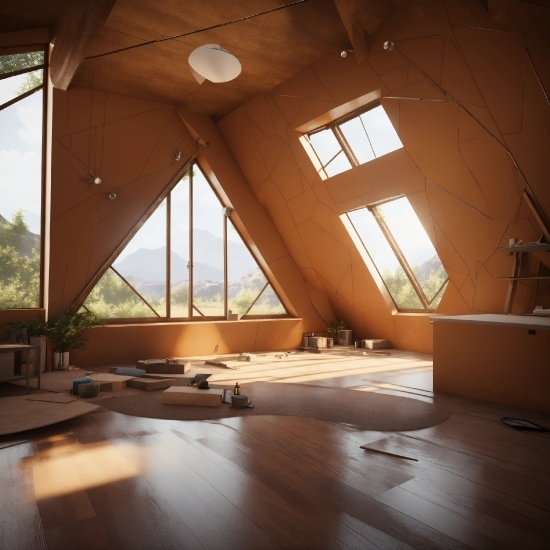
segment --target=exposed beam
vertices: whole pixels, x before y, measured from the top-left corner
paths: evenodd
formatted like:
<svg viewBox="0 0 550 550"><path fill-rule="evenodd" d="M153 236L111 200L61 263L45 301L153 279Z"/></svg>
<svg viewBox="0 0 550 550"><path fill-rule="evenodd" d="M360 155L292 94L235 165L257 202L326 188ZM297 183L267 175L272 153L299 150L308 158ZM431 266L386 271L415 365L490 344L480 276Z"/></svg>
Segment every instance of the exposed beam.
<svg viewBox="0 0 550 550"><path fill-rule="evenodd" d="M103 25L117 0L73 0L69 5L64 15L62 24L59 28L50 60L50 75L54 87L63 90L67 90L74 76L84 57L88 46L96 31Z"/></svg>

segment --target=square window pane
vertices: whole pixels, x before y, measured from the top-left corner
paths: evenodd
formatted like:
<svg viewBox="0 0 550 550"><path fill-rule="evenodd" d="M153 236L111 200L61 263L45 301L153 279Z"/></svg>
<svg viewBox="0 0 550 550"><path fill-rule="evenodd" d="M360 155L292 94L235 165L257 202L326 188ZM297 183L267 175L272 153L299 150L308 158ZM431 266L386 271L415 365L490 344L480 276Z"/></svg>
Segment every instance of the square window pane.
<svg viewBox="0 0 550 550"><path fill-rule="evenodd" d="M32 67L38 66L44 64L44 51L35 51L20 54L0 55L0 74L5 74Z"/></svg>
<svg viewBox="0 0 550 550"><path fill-rule="evenodd" d="M42 197L42 141L43 113L42 90L0 111L0 308L35 308L40 306L41 205Z"/></svg>
<svg viewBox="0 0 550 550"><path fill-rule="evenodd" d="M320 161L323 166L333 159L338 152L342 150L332 130L326 129L309 135L310 142Z"/></svg>
<svg viewBox="0 0 550 550"><path fill-rule="evenodd" d="M85 300L84 304L86 308L94 313L99 317L103 319L144 318L156 318L155 313L147 305L132 289L128 284L111 269L108 269Z"/></svg>
<svg viewBox="0 0 550 550"><path fill-rule="evenodd" d="M447 281L440 290L430 304L430 309L437 309L438 306L448 285L448 281Z"/></svg>
<svg viewBox="0 0 550 550"><path fill-rule="evenodd" d="M113 267L140 293L161 317L166 316L166 200L164 200L134 236L114 263Z"/></svg>
<svg viewBox="0 0 550 550"><path fill-rule="evenodd" d="M403 197L377 206L376 210L382 215L392 234L407 261L429 302L433 299L447 278L447 274L432 243L407 198Z"/></svg>
<svg viewBox="0 0 550 550"><path fill-rule="evenodd" d="M230 220L228 220L228 238L227 242L228 256L228 308L233 313L244 314L255 300L267 282L266 278Z"/></svg>
<svg viewBox="0 0 550 550"><path fill-rule="evenodd" d="M399 309L423 309L423 306L407 276L398 261L374 217L368 209L365 208L348 213L348 215L378 271L392 298Z"/></svg>
<svg viewBox="0 0 550 550"><path fill-rule="evenodd" d="M258 300L250 310L248 315L282 315L286 313L286 311L270 284L268 286Z"/></svg>
<svg viewBox="0 0 550 550"><path fill-rule="evenodd" d="M338 174L348 170L352 167L346 155L342 151L327 165L325 166L325 170L327 177L331 177Z"/></svg>
<svg viewBox="0 0 550 550"><path fill-rule="evenodd" d="M171 200L171 252L170 263L171 271L170 275L171 281L171 303L170 314L172 318L189 317L188 305L189 273L188 265L189 259L189 172L180 181L172 191L170 196Z"/></svg>
<svg viewBox="0 0 550 550"><path fill-rule="evenodd" d="M356 117L340 125L340 129L360 164L373 160L375 156L360 118Z"/></svg>
<svg viewBox="0 0 550 550"><path fill-rule="evenodd" d="M195 165L193 169L193 287L193 304L206 316L224 316L224 255L223 232L223 219L222 206L212 188L200 169ZM193 316L201 316L194 308Z"/></svg>
<svg viewBox="0 0 550 550"><path fill-rule="evenodd" d="M393 151L403 147L401 142L390 120L382 106L378 106L362 114L361 118L370 139L376 157L380 157Z"/></svg>
<svg viewBox="0 0 550 550"><path fill-rule="evenodd" d="M42 79L43 69L15 76L0 80L0 105L2 105L42 84Z"/></svg>

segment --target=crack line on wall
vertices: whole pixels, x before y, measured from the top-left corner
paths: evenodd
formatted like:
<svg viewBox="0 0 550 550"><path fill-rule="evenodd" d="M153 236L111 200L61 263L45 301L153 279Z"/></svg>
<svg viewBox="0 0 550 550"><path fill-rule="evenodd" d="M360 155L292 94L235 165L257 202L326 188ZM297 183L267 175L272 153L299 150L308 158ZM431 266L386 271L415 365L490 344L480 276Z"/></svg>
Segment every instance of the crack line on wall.
<svg viewBox="0 0 550 550"><path fill-rule="evenodd" d="M90 271L95 240L96 236L97 224L101 202L101 198L99 198L96 209L96 213L94 223L94 227L91 245L90 248L89 262L87 274L86 278L86 282L89 282L90 278Z"/></svg>
<svg viewBox="0 0 550 550"><path fill-rule="evenodd" d="M151 151L145 162L141 171L140 172L138 179L142 176L143 172L145 169L149 160L155 151L160 141L164 135L166 130L166 129L175 116L179 118L179 117L175 111L173 111L172 115L169 117L162 130L157 140L151 149Z"/></svg>
<svg viewBox="0 0 550 550"><path fill-rule="evenodd" d="M437 184L428 178L426 178L426 180L436 187L448 194L458 201L462 203L466 206L474 211L480 215L484 217L490 221L492 221L492 218L483 213L468 203L458 197L443 187Z"/></svg>

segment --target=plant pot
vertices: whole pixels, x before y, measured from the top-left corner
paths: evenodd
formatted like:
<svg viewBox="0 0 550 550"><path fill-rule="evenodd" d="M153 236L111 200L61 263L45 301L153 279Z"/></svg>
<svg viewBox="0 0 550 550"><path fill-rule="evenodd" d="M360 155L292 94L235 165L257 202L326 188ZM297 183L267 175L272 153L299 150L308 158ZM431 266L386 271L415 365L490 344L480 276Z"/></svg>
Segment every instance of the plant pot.
<svg viewBox="0 0 550 550"><path fill-rule="evenodd" d="M66 370L69 365L69 352L57 353L59 352L54 352L54 356L53 369L56 370Z"/></svg>

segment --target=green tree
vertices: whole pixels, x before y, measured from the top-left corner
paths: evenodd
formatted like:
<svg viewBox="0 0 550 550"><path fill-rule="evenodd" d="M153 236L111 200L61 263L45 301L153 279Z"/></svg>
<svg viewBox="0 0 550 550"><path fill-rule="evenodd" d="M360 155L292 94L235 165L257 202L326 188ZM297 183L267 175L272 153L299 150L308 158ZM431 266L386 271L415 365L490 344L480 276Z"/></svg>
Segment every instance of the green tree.
<svg viewBox="0 0 550 550"><path fill-rule="evenodd" d="M114 318L128 318L155 317L155 315L151 310L131 288L109 268L85 300L84 304L87 309L92 312L98 317L103 319ZM163 301L157 301L158 305ZM155 304L151 303L154 308Z"/></svg>
<svg viewBox="0 0 550 550"><path fill-rule="evenodd" d="M39 307L40 291L40 240L36 237L30 253L24 254L25 245L34 241L24 240L33 235L29 232L22 210L13 213L11 223L0 217L0 309L19 308L28 308Z"/></svg>
<svg viewBox="0 0 550 550"><path fill-rule="evenodd" d="M0 56L0 74L5 74L28 68L39 66L44 64L44 51L33 51L35 52L30 52Z"/></svg>
<svg viewBox="0 0 550 550"><path fill-rule="evenodd" d="M44 64L44 51L36 51L19 54L15 54L0 56L0 74L6 74L17 71L42 65ZM39 69L25 74L25 78L16 93L16 97L39 86L43 83L43 69Z"/></svg>

